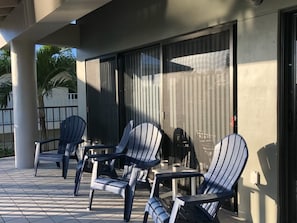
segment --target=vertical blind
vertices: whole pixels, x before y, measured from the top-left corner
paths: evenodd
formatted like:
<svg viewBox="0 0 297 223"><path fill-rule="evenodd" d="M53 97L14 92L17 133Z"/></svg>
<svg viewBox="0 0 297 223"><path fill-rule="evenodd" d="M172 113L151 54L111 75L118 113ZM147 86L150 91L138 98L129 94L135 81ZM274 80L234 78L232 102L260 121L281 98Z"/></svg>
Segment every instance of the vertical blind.
<svg viewBox="0 0 297 223"><path fill-rule="evenodd" d="M212 155L213 146L223 137L233 131L231 120L233 112L232 107L232 91L230 69L230 42L229 31L225 31L215 34L211 34L193 39L165 45L163 50L164 60L163 99L165 116L164 125L165 131L170 134L177 128L182 128L187 134L191 141L200 160L208 165Z"/></svg>
<svg viewBox="0 0 297 223"><path fill-rule="evenodd" d="M116 84L116 77L115 73L116 69L116 62L115 58L111 58L107 60L93 59L86 62L86 71L87 87L86 91L87 95L87 101L88 111L87 115L88 125L88 138L96 141L100 141L106 144L113 144L119 142L119 131L117 131L119 127L118 116L118 100L117 102L118 90Z"/></svg>
<svg viewBox="0 0 297 223"><path fill-rule="evenodd" d="M116 83L117 83L116 76L116 63L115 58L111 58L106 60L100 61L100 76L99 74L100 96L98 102L98 106L100 106L100 115L101 119L100 121L101 125L98 125L102 128L101 133L104 143L111 143L119 141L119 131L114 131L119 128L119 124L118 109L119 111L118 102L118 89Z"/></svg>
<svg viewBox="0 0 297 223"><path fill-rule="evenodd" d="M233 131L232 121L233 113L233 93L232 82L233 75L230 65L230 59L233 55L230 49L230 30L226 30L174 43L166 44L161 48L158 46L132 51L122 55L122 59L124 67L124 100L126 116L126 120L132 119L137 123L148 121L158 123L162 123L162 127L171 140L176 129L180 128L184 131L191 142L196 152L196 156L207 166L210 162L214 145L223 137ZM162 85L160 71L163 66ZM163 59L160 58L160 48L162 51ZM163 112L161 121L160 112ZM161 96L162 98L162 108L161 105Z"/></svg>
<svg viewBox="0 0 297 223"><path fill-rule="evenodd" d="M158 46L135 51L128 53L123 56L124 62L124 101L126 113L126 119L128 120L132 119L137 123L145 122L147 121L156 123L160 123L160 50Z"/></svg>

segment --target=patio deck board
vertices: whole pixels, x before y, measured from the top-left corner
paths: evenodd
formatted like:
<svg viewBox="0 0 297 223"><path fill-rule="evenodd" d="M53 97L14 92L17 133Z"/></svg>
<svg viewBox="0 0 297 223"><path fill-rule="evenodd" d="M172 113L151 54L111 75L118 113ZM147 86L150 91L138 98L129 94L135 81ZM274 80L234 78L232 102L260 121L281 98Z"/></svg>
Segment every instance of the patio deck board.
<svg viewBox="0 0 297 223"><path fill-rule="evenodd" d="M79 192L79 196L75 197L73 195L75 168L75 163L70 164L67 180L61 177L61 170L57 168L54 163L41 163L39 168L37 177L33 177L34 169L16 169L14 166L14 157L7 157L5 158L0 158L0 223L58 223L62 222L81 223L100 222L110 223L123 222L123 209L124 203L122 198L107 192L101 191L96 191L93 202L93 210L87 211L90 178L90 174L84 174ZM145 189L136 190L136 191L130 223L138 223L142 222L145 204L149 196L149 192ZM241 221L235 221L230 214L221 211L221 223L243 222ZM148 222L152 222L150 218Z"/></svg>
<svg viewBox="0 0 297 223"><path fill-rule="evenodd" d="M34 172L33 169L14 169L14 157L0 158L0 223L4 222L11 223L24 222L41 223L50 223L71 222L78 223L101 222L123 222L123 198L103 191L96 191L93 203L93 209L90 211L87 210L89 189L90 174L84 174L80 189L79 196L75 197L73 195L75 168L75 163L71 163L69 170L69 175L65 181L61 176L61 170L57 168L54 163L41 163L37 177L33 176ZM142 220L145 203L149 196L148 190L140 189L136 194L133 210L130 222L141 222Z"/></svg>

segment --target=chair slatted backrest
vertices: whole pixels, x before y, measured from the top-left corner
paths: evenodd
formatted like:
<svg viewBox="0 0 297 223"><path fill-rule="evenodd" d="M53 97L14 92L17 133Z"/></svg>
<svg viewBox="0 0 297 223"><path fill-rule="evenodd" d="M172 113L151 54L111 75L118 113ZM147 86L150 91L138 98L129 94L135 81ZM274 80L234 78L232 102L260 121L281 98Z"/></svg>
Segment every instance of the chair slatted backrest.
<svg viewBox="0 0 297 223"><path fill-rule="evenodd" d="M116 147L116 151L114 152L118 153L122 153L125 149L129 139L129 135L131 131L133 128L133 120L130 120L125 127L123 132L122 137L119 143Z"/></svg>
<svg viewBox="0 0 297 223"><path fill-rule="evenodd" d="M130 133L129 141L127 146L126 157L131 158L135 164L139 164L141 162L146 162L153 161L157 160L156 156L161 144L162 138L162 133L159 128L151 123L143 123L136 126ZM132 169L129 165L125 166L123 176L130 178L129 177L130 173ZM145 170L138 179L140 181L146 181L147 176L147 172Z"/></svg>
<svg viewBox="0 0 297 223"><path fill-rule="evenodd" d="M58 153L65 153L65 151L67 143L73 142L81 140L85 130L86 122L80 117L75 115L67 118L60 124L60 137L59 144ZM74 151L69 151L72 152Z"/></svg>
<svg viewBox="0 0 297 223"><path fill-rule="evenodd" d="M140 161L146 161L155 160L156 158L157 153L161 143L162 135L160 131L156 126L151 123L142 123L134 128L131 132L132 136L133 135L132 139L129 140L127 148L126 156L129 157L134 158Z"/></svg>
<svg viewBox="0 0 297 223"><path fill-rule="evenodd" d="M123 153L127 146L129 139L130 133L133 128L133 124L134 124L133 120L130 120L125 127L123 132L122 137L119 143L115 148L115 153ZM111 161L109 165L112 167L115 165L115 161L116 161L115 159Z"/></svg>
<svg viewBox="0 0 297 223"><path fill-rule="evenodd" d="M240 135L236 134L231 134L222 139L214 148L213 158L208 171L204 176L204 180L199 189L199 193L205 194L212 193L225 193L229 192L233 190L243 170L247 160L248 156L248 151L246 143L244 139ZM213 202L200 205L212 216L215 216L221 204L218 202Z"/></svg>

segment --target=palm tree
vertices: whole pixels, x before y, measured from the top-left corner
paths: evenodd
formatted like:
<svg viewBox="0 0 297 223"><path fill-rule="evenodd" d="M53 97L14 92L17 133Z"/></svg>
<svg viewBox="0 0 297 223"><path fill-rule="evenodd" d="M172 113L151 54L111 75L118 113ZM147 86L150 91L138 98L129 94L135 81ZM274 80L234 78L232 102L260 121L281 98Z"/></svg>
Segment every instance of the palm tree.
<svg viewBox="0 0 297 223"><path fill-rule="evenodd" d="M41 135L42 139L46 139L47 135L45 121L44 101L44 97L50 96L52 93L52 89L60 87L65 87L69 89L74 92L76 92L76 83L75 60L72 55L69 49L64 50L59 47L51 46L42 46L37 52L37 61L36 59L37 67L37 97L39 109L39 118L41 130Z"/></svg>
<svg viewBox="0 0 297 223"><path fill-rule="evenodd" d="M77 92L76 83L76 67L75 65L76 61L72 54L71 49L68 48L66 49L54 46L42 46L37 52L36 62L37 74L37 101L39 108L39 118L41 130L41 135L42 139L46 139L47 133L45 122L44 98L52 95L52 90L55 88L63 87L67 88L73 92ZM1 55L3 56L0 60L0 105L2 108L7 106L7 102L9 101L10 92L12 91L11 77L10 66L9 52L5 52ZM10 67L6 69L6 70L1 67Z"/></svg>
<svg viewBox="0 0 297 223"><path fill-rule="evenodd" d="M7 50L2 50L0 54L0 106L1 108L5 108L6 107L8 102L10 99L10 93L12 89L11 76L10 56L10 52Z"/></svg>

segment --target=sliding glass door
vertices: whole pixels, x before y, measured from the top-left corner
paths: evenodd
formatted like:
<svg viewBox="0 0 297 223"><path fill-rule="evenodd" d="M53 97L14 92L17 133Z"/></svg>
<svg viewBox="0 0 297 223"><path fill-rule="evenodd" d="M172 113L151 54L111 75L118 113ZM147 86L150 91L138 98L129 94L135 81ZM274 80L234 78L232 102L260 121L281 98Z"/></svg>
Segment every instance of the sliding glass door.
<svg viewBox="0 0 297 223"><path fill-rule="evenodd" d="M95 83L100 89L89 87L89 94L94 90L94 94L98 94L95 100L88 101L88 105L97 104L97 109L94 113L89 107L89 115L93 120L97 119L98 126L105 126L123 126L130 120L134 120L135 125L144 122L152 122L161 126L164 131L164 137L161 158L169 159L169 163L180 162L184 165L206 171L212 158L214 146L220 139L236 130L236 78L234 41L233 37L236 36L234 23L223 27L214 28L164 41L152 46L129 51L117 55L117 60L113 59L97 61L100 68L96 67L96 61L89 61L89 72L97 73L98 80L87 80L91 85ZM108 128L100 130L90 126L91 133L97 131L100 136L108 141L114 132ZM236 211L236 200L232 209ZM93 65L96 69L92 70Z"/></svg>
<svg viewBox="0 0 297 223"><path fill-rule="evenodd" d="M195 155L199 160L200 167L207 169L211 159L214 146L222 137L234 131L233 115L234 115L233 89L232 54L230 39L230 30L226 30L217 33L205 35L192 39L164 45L163 50L164 71L163 78L163 110L164 114L163 127L173 142L174 133L177 128L182 129L184 134L194 149ZM170 154L177 154L172 145Z"/></svg>
<svg viewBox="0 0 297 223"><path fill-rule="evenodd" d="M279 185L280 217L280 222L290 222L294 223L297 222L297 161L297 152L296 148L297 144L297 102L296 104L297 96L297 9L293 10L285 11L281 12L280 46L282 46L280 49L281 60L280 65L281 70L279 79L280 83L279 96L280 96L279 105L279 144Z"/></svg>
<svg viewBox="0 0 297 223"><path fill-rule="evenodd" d="M160 50L159 46L152 47L138 50L124 54L121 58L124 68L123 74L124 76L124 99L126 119L127 120L133 119L136 124L149 121L158 124L160 123L160 90L161 86L160 61Z"/></svg>
<svg viewBox="0 0 297 223"><path fill-rule="evenodd" d="M96 59L90 60L86 62L87 96L87 109L88 131L88 137L89 139L101 141L102 143L109 144L113 144L119 142L119 136L120 132L119 127L119 115L118 113L119 109L117 80L116 65L116 59L113 57L104 60Z"/></svg>

